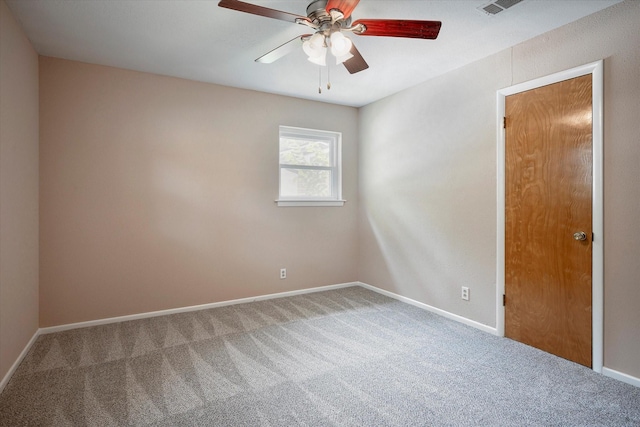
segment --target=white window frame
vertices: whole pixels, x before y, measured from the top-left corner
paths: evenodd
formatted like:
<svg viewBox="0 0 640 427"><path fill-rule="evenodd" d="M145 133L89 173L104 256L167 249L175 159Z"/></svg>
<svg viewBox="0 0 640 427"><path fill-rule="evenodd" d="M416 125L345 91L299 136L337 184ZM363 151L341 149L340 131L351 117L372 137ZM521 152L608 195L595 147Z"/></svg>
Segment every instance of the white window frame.
<svg viewBox="0 0 640 427"><path fill-rule="evenodd" d="M276 202L278 206L343 206L345 202L342 198L342 160L341 151L342 135L340 132L311 129L287 126L280 125L279 130L278 159L280 157L280 141L284 137L325 141L330 141L330 146L331 166L286 165L279 163L279 173L278 192L279 196ZM332 178L331 185L331 195L327 197L300 197L282 196L281 192L282 176L282 170L287 168L319 170L330 170Z"/></svg>

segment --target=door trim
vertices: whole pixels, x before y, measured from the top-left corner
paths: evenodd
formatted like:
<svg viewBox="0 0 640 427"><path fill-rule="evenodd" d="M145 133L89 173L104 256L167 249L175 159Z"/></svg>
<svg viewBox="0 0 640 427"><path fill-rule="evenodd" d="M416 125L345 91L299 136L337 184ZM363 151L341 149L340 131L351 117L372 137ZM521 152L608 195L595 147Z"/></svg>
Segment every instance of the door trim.
<svg viewBox="0 0 640 427"><path fill-rule="evenodd" d="M604 230L603 217L604 206L603 191L603 60L592 63L508 87L497 91L497 239L496 298L496 328L498 336L504 336L505 322L505 311L502 303L505 286L505 131L503 127L503 118L505 114L505 98L511 95L566 80L590 74L592 75L593 136L593 181L592 204L593 208L592 227L594 238L592 247L592 370L602 373L603 363L603 336L604 332L603 309L604 296L603 255Z"/></svg>

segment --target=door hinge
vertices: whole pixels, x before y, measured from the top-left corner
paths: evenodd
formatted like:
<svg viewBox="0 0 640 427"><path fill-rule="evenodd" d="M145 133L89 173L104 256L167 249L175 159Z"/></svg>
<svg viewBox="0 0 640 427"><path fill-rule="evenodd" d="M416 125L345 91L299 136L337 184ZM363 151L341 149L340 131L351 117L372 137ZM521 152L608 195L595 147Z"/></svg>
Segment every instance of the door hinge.
<svg viewBox="0 0 640 427"><path fill-rule="evenodd" d="M595 240L595 235L596 234L592 233L592 242L596 241Z"/></svg>
<svg viewBox="0 0 640 427"><path fill-rule="evenodd" d="M503 117L503 128L506 129L506 117Z"/></svg>
<svg viewBox="0 0 640 427"><path fill-rule="evenodd" d="M506 306L506 296L507 295L503 294L503 306Z"/></svg>

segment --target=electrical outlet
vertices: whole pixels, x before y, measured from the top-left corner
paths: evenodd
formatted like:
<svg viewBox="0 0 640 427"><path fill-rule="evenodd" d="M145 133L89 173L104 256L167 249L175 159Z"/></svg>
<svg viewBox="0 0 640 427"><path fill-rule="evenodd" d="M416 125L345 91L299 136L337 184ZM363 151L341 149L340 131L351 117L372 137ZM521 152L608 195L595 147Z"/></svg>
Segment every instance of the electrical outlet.
<svg viewBox="0 0 640 427"><path fill-rule="evenodd" d="M286 269L287 268L283 268L281 269L280 270L280 279L286 279L287 274Z"/></svg>
<svg viewBox="0 0 640 427"><path fill-rule="evenodd" d="M468 287L462 287L461 290L461 298L464 300L469 301L470 297L470 292Z"/></svg>

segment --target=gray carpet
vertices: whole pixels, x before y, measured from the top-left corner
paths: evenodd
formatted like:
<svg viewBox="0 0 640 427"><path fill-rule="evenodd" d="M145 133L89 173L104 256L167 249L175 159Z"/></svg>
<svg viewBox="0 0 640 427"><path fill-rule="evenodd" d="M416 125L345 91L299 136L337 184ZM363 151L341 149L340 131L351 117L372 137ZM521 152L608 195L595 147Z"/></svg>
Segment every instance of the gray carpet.
<svg viewBox="0 0 640 427"><path fill-rule="evenodd" d="M504 338L499 338L356 286L337 290L75 330L40 336L0 397L0 425L105 426L149 425L156 426L616 426L640 426L640 389L602 376L581 366Z"/></svg>

